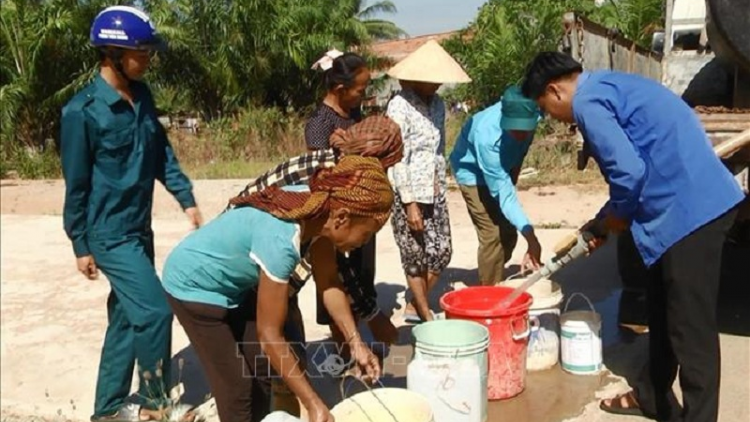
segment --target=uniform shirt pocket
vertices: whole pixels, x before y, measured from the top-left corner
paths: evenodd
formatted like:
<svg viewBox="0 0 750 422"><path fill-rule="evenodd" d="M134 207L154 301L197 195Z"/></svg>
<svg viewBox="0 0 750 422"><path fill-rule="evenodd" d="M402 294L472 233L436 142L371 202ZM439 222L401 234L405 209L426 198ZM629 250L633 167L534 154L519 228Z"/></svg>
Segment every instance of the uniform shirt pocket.
<svg viewBox="0 0 750 422"><path fill-rule="evenodd" d="M128 155L132 150L134 146L134 132L131 127L125 127L108 131L101 136L99 144L99 154L97 154L97 158L121 158Z"/></svg>
<svg viewBox="0 0 750 422"><path fill-rule="evenodd" d="M108 131L100 137L95 157L98 164L97 167L102 174L108 179L122 179L128 173L131 159L135 146L135 134L131 127L127 127L121 129Z"/></svg>

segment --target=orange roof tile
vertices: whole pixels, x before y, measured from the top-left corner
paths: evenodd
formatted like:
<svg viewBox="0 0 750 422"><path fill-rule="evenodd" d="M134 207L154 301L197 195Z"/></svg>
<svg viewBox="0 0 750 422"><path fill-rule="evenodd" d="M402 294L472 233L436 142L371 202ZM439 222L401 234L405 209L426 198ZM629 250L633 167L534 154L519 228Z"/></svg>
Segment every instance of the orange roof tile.
<svg viewBox="0 0 750 422"><path fill-rule="evenodd" d="M401 60L417 49L429 40L435 40L441 42L459 33L461 31L451 31L449 32L425 35L411 38L378 42L370 45L367 49L374 55L389 59L391 62L395 63Z"/></svg>

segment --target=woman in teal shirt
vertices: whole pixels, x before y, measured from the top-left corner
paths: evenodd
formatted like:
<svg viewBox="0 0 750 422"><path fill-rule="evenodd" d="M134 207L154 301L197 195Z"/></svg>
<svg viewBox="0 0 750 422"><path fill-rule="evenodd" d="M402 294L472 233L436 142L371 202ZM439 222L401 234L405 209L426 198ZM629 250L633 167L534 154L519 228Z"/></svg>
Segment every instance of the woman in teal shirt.
<svg viewBox="0 0 750 422"><path fill-rule="evenodd" d="M260 421L269 411L253 405L252 394L259 387L253 383L259 350L244 342L253 341L251 333L257 331L258 339L271 364L306 408L311 421L333 421L322 399L313 391L282 332L287 318L288 297L297 293L290 290L288 281L301 258L309 249L314 279L327 309L349 344L353 357L370 378L376 379L380 373L378 359L360 339L348 300L337 275L335 263L335 251L348 252L367 242L389 218L393 194L385 172L377 159L347 155L335 167L319 170L311 179L308 191L271 187L237 200L233 208L184 239L171 253L164 267L163 284L174 312L195 349L206 373L222 421Z"/></svg>

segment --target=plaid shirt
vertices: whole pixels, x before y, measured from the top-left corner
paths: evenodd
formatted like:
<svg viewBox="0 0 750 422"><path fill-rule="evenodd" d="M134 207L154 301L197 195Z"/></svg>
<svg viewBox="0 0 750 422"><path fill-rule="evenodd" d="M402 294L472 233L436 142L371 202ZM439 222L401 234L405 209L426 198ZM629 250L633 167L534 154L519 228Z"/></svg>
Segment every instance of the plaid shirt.
<svg viewBox="0 0 750 422"><path fill-rule="evenodd" d="M239 193L237 197L244 197L272 186L280 187L307 183L317 169L333 167L338 160L338 154L332 149L326 149L307 153L290 159L263 174L251 182ZM346 261L338 258L339 276L346 291L352 298L351 304L353 313L368 321L374 317L379 311L375 294L362 286L358 279L358 271L346 265ZM303 245L303 257L294 272L289 282L291 287L290 294L297 294L312 275L311 266L306 252L310 245ZM230 204L226 210L233 208Z"/></svg>
<svg viewBox="0 0 750 422"><path fill-rule="evenodd" d="M290 159L280 164L257 178L248 184L238 196L243 197L247 196L253 193L261 191L271 186L276 186L280 187L305 183L310 179L317 169L322 168L328 168L334 166L339 158L333 149L327 149L307 153Z"/></svg>

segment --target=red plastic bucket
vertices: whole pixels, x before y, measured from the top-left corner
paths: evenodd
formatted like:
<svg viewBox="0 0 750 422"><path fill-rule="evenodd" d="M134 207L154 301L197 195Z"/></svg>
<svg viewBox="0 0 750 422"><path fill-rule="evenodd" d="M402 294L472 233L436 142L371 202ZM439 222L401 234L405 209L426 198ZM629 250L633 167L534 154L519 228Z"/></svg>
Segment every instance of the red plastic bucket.
<svg viewBox="0 0 750 422"><path fill-rule="evenodd" d="M490 333L490 342L488 350L489 367L488 372L488 400L506 399L519 395L525 388L526 363L528 339L530 330L529 321L529 309L534 299L529 293L523 293L508 306L498 309L493 309L515 289L509 287L493 286L482 286L480 287L470 287L447 293L440 298L441 306L449 319L459 319L475 321L487 327Z"/></svg>

